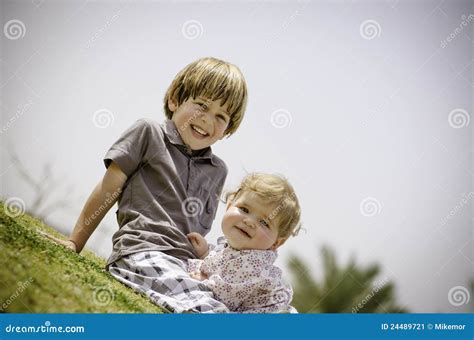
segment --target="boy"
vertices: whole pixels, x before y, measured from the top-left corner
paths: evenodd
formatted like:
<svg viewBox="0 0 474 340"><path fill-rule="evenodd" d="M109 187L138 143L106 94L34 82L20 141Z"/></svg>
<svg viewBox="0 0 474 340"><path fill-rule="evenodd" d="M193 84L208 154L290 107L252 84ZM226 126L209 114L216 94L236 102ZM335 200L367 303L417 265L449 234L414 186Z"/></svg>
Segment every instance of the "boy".
<svg viewBox="0 0 474 340"><path fill-rule="evenodd" d="M146 294L156 303L174 312L193 311L225 311L225 307L216 301L202 302L212 296L211 292L201 292L202 285L179 288L179 275L186 274L184 260L197 257L186 235L191 232L196 232L204 236L209 232L217 207L217 202L227 175L225 163L212 153L210 146L225 136L230 136L237 130L243 118L247 100L247 89L245 80L240 70L232 64L213 58L203 58L192 63L179 72L168 89L164 99L164 108L167 119L162 126L152 120L140 119L115 142L105 156L104 161L107 170L104 177L94 190L83 208L70 239L60 243L79 253L96 227L118 198L117 220L120 227L113 237L113 251L107 262L107 268L118 280L131 287ZM143 254L143 262L127 261L130 254ZM178 290L187 294L168 298ZM185 303L177 303L182 298Z"/></svg>

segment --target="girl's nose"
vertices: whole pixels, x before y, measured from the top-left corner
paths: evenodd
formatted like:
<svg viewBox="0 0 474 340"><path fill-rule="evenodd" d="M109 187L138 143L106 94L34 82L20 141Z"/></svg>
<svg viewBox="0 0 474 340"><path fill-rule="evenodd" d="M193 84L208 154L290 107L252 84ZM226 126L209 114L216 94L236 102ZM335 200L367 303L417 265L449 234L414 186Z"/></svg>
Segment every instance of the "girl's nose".
<svg viewBox="0 0 474 340"><path fill-rule="evenodd" d="M244 221L244 222L248 227L255 228L256 226L255 221L253 219L249 218L245 218Z"/></svg>

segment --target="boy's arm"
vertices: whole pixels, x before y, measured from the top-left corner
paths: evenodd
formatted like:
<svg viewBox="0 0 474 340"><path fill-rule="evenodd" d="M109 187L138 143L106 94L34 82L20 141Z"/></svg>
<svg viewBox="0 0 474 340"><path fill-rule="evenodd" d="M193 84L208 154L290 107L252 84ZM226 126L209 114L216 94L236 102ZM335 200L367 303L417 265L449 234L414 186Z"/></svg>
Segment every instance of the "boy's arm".
<svg viewBox="0 0 474 340"><path fill-rule="evenodd" d="M117 200L128 177L122 171L116 163L111 162L102 180L96 186L86 202L80 215L77 221L74 229L69 239L74 244L76 253L80 253L89 238L103 218Z"/></svg>
<svg viewBox="0 0 474 340"><path fill-rule="evenodd" d="M89 238L108 211L116 202L123 187L127 179L127 177L121 170L116 163L111 162L102 180L96 186L86 202L78 219L69 240L65 241L41 232L40 233L50 239L78 253L81 252Z"/></svg>

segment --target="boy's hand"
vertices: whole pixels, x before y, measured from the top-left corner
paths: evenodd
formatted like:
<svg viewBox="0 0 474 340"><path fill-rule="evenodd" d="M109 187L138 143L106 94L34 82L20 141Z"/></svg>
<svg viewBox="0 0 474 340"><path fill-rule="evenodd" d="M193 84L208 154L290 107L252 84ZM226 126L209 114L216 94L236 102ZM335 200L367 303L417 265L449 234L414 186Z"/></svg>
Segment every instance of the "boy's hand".
<svg viewBox="0 0 474 340"><path fill-rule="evenodd" d="M203 236L198 233L194 232L187 234L187 237L191 243L196 253L201 259L205 258L208 254L209 252L209 248L207 242Z"/></svg>
<svg viewBox="0 0 474 340"><path fill-rule="evenodd" d="M58 244L63 246L72 251L77 252L76 246L75 243L69 240L63 240L55 237L42 231L37 231L39 234L49 239Z"/></svg>

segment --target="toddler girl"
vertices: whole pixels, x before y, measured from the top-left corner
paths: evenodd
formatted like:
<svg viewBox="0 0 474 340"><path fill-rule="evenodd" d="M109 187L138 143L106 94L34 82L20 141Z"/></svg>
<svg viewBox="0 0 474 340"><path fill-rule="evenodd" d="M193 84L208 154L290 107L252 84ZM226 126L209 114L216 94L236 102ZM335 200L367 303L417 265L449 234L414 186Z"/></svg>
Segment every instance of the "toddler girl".
<svg viewBox="0 0 474 340"><path fill-rule="evenodd" d="M297 312L290 304L292 297L292 288L283 282L280 269L274 265L277 255L277 249L292 235L296 235L300 227L300 206L293 189L286 179L276 175L256 173L246 176L236 191L228 194L226 198L227 208L221 225L224 236L219 238L217 246L210 250L205 239L199 233L189 233L188 237L200 259L188 259L188 271L192 277L199 280L213 291L216 299L224 303L231 312L250 313Z"/></svg>

